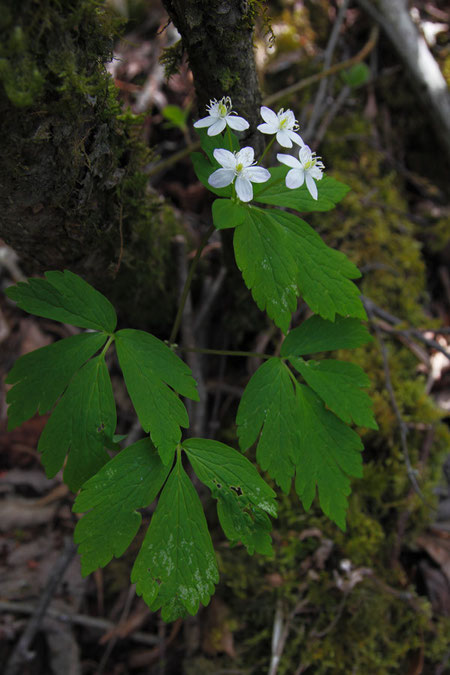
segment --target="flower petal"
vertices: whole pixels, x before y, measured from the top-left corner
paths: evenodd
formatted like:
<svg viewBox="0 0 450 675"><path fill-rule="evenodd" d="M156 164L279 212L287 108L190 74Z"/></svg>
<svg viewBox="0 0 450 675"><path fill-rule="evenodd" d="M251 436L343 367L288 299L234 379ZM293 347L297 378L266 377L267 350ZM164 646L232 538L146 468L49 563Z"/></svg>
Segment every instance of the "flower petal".
<svg viewBox="0 0 450 675"><path fill-rule="evenodd" d="M250 167L254 160L254 150L251 146L246 146L239 151L236 155L236 164L242 164L243 167Z"/></svg>
<svg viewBox="0 0 450 675"><path fill-rule="evenodd" d="M292 146L292 142L287 131L285 130L279 130L276 135L277 140L280 145L287 148L291 148Z"/></svg>
<svg viewBox="0 0 450 675"><path fill-rule="evenodd" d="M257 128L261 133L268 134L273 134L277 133L278 129L273 125L265 123L258 125Z"/></svg>
<svg viewBox="0 0 450 675"><path fill-rule="evenodd" d="M287 188L291 189L295 189L302 186L304 182L305 173L303 169L292 169L287 173L285 182Z"/></svg>
<svg viewBox="0 0 450 675"><path fill-rule="evenodd" d="M299 158L301 163L304 164L312 159L312 152L309 146L305 145L300 149L299 154Z"/></svg>
<svg viewBox="0 0 450 675"><path fill-rule="evenodd" d="M309 174L316 180L321 180L323 176L323 172L322 171L318 166L314 166L309 170Z"/></svg>
<svg viewBox="0 0 450 675"><path fill-rule="evenodd" d="M252 200L253 196L253 190L251 182L247 178L243 176L238 176L235 183L236 191L237 195L240 200L244 202L248 202Z"/></svg>
<svg viewBox="0 0 450 675"><path fill-rule="evenodd" d="M217 148L213 151L213 155L217 162L223 167L227 169L232 169L234 172L236 165L236 156L230 151L223 148Z"/></svg>
<svg viewBox="0 0 450 675"><path fill-rule="evenodd" d="M220 133L225 129L226 125L225 119L224 118L220 118L212 124L213 125L209 127L207 134L210 136L214 136Z"/></svg>
<svg viewBox="0 0 450 675"><path fill-rule="evenodd" d="M235 175L234 170L222 168L215 171L210 175L208 179L208 183L213 187L218 188L226 187L232 183Z"/></svg>
<svg viewBox="0 0 450 675"><path fill-rule="evenodd" d="M232 115L228 115L224 118L226 122L231 129L241 131L245 130L249 128L249 124L244 118L237 116Z"/></svg>
<svg viewBox="0 0 450 675"><path fill-rule="evenodd" d="M216 122L216 118L209 116L206 117L201 119L194 123L193 125L195 128L199 128L208 127L212 125Z"/></svg>
<svg viewBox="0 0 450 675"><path fill-rule="evenodd" d="M297 169L301 169L302 167L298 159L297 159L291 155L278 153L277 156L278 161L292 168Z"/></svg>
<svg viewBox="0 0 450 675"><path fill-rule="evenodd" d="M247 178L252 182L261 183L265 182L270 179L271 176L269 171L263 167L252 166L247 168L243 170L242 175Z"/></svg>
<svg viewBox="0 0 450 675"><path fill-rule="evenodd" d="M307 172L306 175L306 185L311 196L314 200L317 200L318 196L318 192L317 187L311 175Z"/></svg>
<svg viewBox="0 0 450 675"><path fill-rule="evenodd" d="M289 136L292 141L298 145L302 147L305 145L305 144L303 140L299 134L291 130L287 130L286 132Z"/></svg>
<svg viewBox="0 0 450 675"><path fill-rule="evenodd" d="M263 105L260 109L260 114L264 121L273 126L277 129L279 128L279 120L277 114L273 110Z"/></svg>

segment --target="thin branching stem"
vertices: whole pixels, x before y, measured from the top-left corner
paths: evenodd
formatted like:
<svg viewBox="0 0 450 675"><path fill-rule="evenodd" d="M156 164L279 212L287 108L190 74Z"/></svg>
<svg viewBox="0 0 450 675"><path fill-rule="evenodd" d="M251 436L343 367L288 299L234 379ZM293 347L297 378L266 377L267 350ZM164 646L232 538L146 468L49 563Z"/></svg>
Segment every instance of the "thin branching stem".
<svg viewBox="0 0 450 675"><path fill-rule="evenodd" d="M170 335L169 342L172 346L178 333L181 322L184 309L190 289L193 278L195 272L203 250L214 230L214 225L211 225L197 250L184 285L178 309Z"/></svg>

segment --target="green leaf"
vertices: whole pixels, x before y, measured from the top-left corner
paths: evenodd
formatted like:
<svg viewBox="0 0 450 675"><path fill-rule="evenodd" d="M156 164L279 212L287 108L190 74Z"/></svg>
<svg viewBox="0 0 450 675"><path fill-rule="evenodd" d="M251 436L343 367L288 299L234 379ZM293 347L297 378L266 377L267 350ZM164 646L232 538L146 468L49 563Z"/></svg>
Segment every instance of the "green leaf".
<svg viewBox="0 0 450 675"><path fill-rule="evenodd" d="M54 405L69 383L75 372L97 351L102 347L106 340L106 335L98 333L84 333L67 338L24 355L17 360L6 378L5 383L14 385L7 393L6 399L9 404L8 413L8 430L15 428L34 415L37 411L42 415L48 411Z"/></svg>
<svg viewBox="0 0 450 675"><path fill-rule="evenodd" d="M243 222L246 216L247 207L241 205L229 199L216 199L212 205L212 213L214 225L217 229L226 229L235 227Z"/></svg>
<svg viewBox="0 0 450 675"><path fill-rule="evenodd" d="M149 438L145 438L123 450L105 465L91 478L85 483L73 506L73 511L79 513L88 511L76 525L74 536L75 543L79 544L78 551L81 555L82 573L85 576L98 568L107 565L113 557L121 557L137 533L142 520L141 514L135 509L147 507L155 499L167 477L170 467L163 465L154 447Z"/></svg>
<svg viewBox="0 0 450 675"><path fill-rule="evenodd" d="M357 319L337 316L334 322L329 321L317 315L314 315L289 332L281 347L281 356L287 357L291 355L298 356L331 350L356 348L372 340L372 337L365 326Z"/></svg>
<svg viewBox="0 0 450 675"><path fill-rule="evenodd" d="M189 114L189 107L185 110L176 105L169 104L164 107L161 112L163 116L171 125L176 127L183 131L186 129L186 121Z"/></svg>
<svg viewBox="0 0 450 675"><path fill-rule="evenodd" d="M269 555L272 551L270 533L271 523L266 513L276 517L275 493L263 480L251 462L231 447L213 440L192 438L183 442L183 447L187 454L197 476L211 491L214 498L218 499L218 516L225 534L232 542L241 541L247 548L252 555L255 550L259 553Z"/></svg>
<svg viewBox="0 0 450 675"><path fill-rule="evenodd" d="M240 150L240 144L236 135L227 127L225 133L226 134L217 134L213 136L209 136L207 132L207 128L194 128L199 137L202 149L216 168L220 166L214 158L214 150L218 148L223 148L235 153Z"/></svg>
<svg viewBox="0 0 450 675"><path fill-rule="evenodd" d="M370 70L366 63L361 62L356 64L349 69L341 73L343 80L350 86L355 88L364 84L369 80L370 76Z"/></svg>
<svg viewBox="0 0 450 675"><path fill-rule="evenodd" d="M291 250L297 264L297 281L301 294L312 310L326 319L334 321L336 314L363 319L368 319L360 298L360 291L351 280L361 276L357 267L342 253L327 246L316 232L304 221L292 214L278 210L266 210L259 213L268 214L268 219L274 221L285 233Z"/></svg>
<svg viewBox="0 0 450 675"><path fill-rule="evenodd" d="M250 206L247 210L245 221L235 229L234 244L237 265L241 269L245 283L251 290L258 307L266 312L283 331L287 332L292 313L297 305L297 297L300 292L310 307L325 319L334 320L337 314L348 315L359 318L367 318L359 296L359 289L349 280L360 276L358 269L340 252L328 247L309 225L293 214L273 209L267 211Z"/></svg>
<svg viewBox="0 0 450 675"><path fill-rule="evenodd" d="M118 357L128 392L141 424L145 431L149 432L164 464L171 464L175 449L181 438L181 427L189 427L188 416L184 405L177 395L178 394L198 401L198 395L195 381L188 366L172 352L168 346L153 336L143 331L130 329L126 329L116 332L115 343Z"/></svg>
<svg viewBox="0 0 450 675"><path fill-rule="evenodd" d="M290 362L302 376L310 387L320 396L330 410L345 422L349 424L353 421L357 425L374 429L378 428L373 415L372 402L367 393L361 390L370 386L370 381L366 374L358 365L342 361L325 359L318 362L311 360L306 362L299 358L291 358Z"/></svg>
<svg viewBox="0 0 450 675"><path fill-rule="evenodd" d="M321 400L306 386L297 383L298 421L301 432L300 441L297 447L295 487L305 509L309 510L315 495L317 485L320 505L324 513L342 529L346 530L345 517L348 504L346 499L350 492L350 481L349 476L362 477L362 462L360 453L363 447L358 435L330 411L326 410Z"/></svg>
<svg viewBox="0 0 450 675"><path fill-rule="evenodd" d="M318 192L318 199L314 200L309 193L305 183L302 187L295 189L286 188L285 181L289 168L280 166L269 169L272 178L264 184L254 185L254 201L266 204L294 209L301 212L326 211L333 209L337 203L343 199L350 189L348 186L328 176L324 176L317 184Z"/></svg>
<svg viewBox="0 0 450 675"><path fill-rule="evenodd" d="M62 466L67 453L68 457L64 472L64 480L72 491L77 491L83 483L96 473L109 459L108 453L104 450L103 435L113 436L116 425L116 412L110 377L103 357L99 356L87 362L74 376L46 425L39 441L38 449L42 454L42 460L48 477L53 477Z"/></svg>
<svg viewBox="0 0 450 675"><path fill-rule="evenodd" d="M244 392L239 405L236 421L238 426L239 445L244 452L259 438L256 457L262 469L274 479L284 492L288 493L295 469L294 462L296 458L300 432L293 385L289 371L285 364L278 357L267 360L255 373L250 380Z"/></svg>
<svg viewBox="0 0 450 675"><path fill-rule="evenodd" d="M268 314L281 329L286 333L288 329L291 316L297 305L298 287L296 282L297 272L297 265L289 245L289 240L283 228L279 227L275 220L264 214L268 212L251 207L247 210L245 221L234 230L234 247L236 262L243 275L244 280L260 310L266 310Z"/></svg>
<svg viewBox="0 0 450 675"><path fill-rule="evenodd" d="M209 190L220 197L231 197L232 193L232 185L222 188L213 188L208 182L209 176L220 166L214 159L214 166L203 154L195 152L190 155L196 175L199 181Z"/></svg>
<svg viewBox="0 0 450 675"><path fill-rule="evenodd" d="M172 621L188 612L193 615L198 611L200 602L207 605L218 580L218 570L214 551L200 500L179 459L178 460L160 496L159 501L143 543L132 570L131 581L136 584L136 593L141 596L153 612L162 607L162 618L166 621Z"/></svg>
<svg viewBox="0 0 450 675"><path fill-rule="evenodd" d="M31 278L7 289L5 294L17 303L20 308L32 314L85 328L103 331L111 333L115 330L117 319L114 308L106 298L80 277L67 270L63 272L53 271L45 272L45 279Z"/></svg>

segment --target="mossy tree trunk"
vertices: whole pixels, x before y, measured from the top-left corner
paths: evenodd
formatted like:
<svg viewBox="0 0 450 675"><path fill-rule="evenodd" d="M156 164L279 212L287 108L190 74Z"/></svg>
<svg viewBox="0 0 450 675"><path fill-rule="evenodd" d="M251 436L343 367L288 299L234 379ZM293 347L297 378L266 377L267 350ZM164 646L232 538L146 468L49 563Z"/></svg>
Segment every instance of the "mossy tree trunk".
<svg viewBox="0 0 450 675"><path fill-rule="evenodd" d="M182 36L183 49L187 52L190 67L193 73L200 115L204 116L205 106L213 98L219 98L226 95L231 97L234 109L250 122L250 132L247 141L256 147L261 141L261 134L254 135L257 124L261 122L259 115L259 109L261 98L257 76L253 48L253 24L257 3L251 0L244 2L240 0L162 0L170 17Z"/></svg>
<svg viewBox="0 0 450 675"><path fill-rule="evenodd" d="M2 159L0 163L0 237L19 254L22 268L26 274L41 273L46 270L67 268L81 275L109 295L127 321L150 326L169 320L171 262L170 241L176 230L175 220L169 209L147 191L147 179L141 170L148 158L148 152L138 139L140 120L121 110L114 85L103 65L112 57L113 38L117 31L115 21L99 0L49 0L37 4L31 0L0 0L0 106ZM173 288L173 305L176 292Z"/></svg>

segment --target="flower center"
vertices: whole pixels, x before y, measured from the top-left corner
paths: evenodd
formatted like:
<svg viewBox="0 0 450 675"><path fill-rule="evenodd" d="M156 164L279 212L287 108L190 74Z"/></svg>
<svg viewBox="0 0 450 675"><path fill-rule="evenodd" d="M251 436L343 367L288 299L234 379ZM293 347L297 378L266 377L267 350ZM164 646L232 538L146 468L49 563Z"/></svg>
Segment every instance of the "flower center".
<svg viewBox="0 0 450 675"><path fill-rule="evenodd" d="M218 110L219 114L221 117L225 117L227 114L227 108L221 101L218 105Z"/></svg>
<svg viewBox="0 0 450 675"><path fill-rule="evenodd" d="M243 164L242 163L238 163L236 166L236 170L235 168L237 174L238 174L242 171L243 167Z"/></svg>
<svg viewBox="0 0 450 675"><path fill-rule="evenodd" d="M304 169L307 170L313 167L316 163L316 159L313 158L309 160L304 164Z"/></svg>

